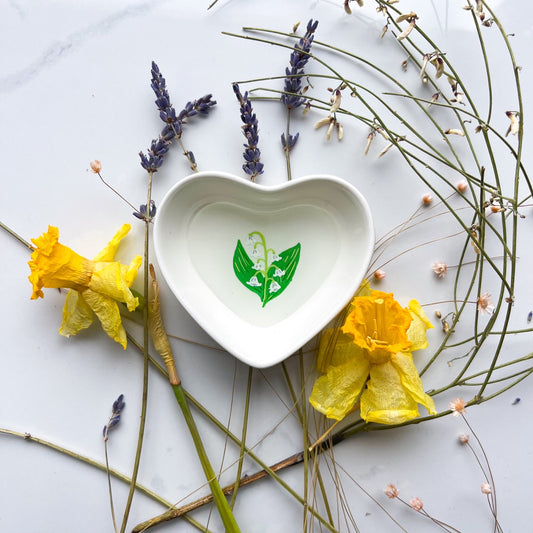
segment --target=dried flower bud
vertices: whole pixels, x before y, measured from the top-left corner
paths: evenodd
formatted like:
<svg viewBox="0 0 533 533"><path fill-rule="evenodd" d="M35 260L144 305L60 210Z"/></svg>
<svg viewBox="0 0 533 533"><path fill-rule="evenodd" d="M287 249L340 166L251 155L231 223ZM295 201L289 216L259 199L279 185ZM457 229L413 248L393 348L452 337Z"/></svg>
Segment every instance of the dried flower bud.
<svg viewBox="0 0 533 533"><path fill-rule="evenodd" d="M334 127L336 123L336 121L334 118L330 117L330 122L326 135L326 139L328 142L331 138L331 135Z"/></svg>
<svg viewBox="0 0 533 533"><path fill-rule="evenodd" d="M102 166L100 161L99 160L95 160L90 162L90 167L93 173L99 174L101 172Z"/></svg>
<svg viewBox="0 0 533 533"><path fill-rule="evenodd" d="M344 9L347 14L350 15L352 14L351 8L349 6L349 1L351 0L345 0L344 3Z"/></svg>
<svg viewBox="0 0 533 533"><path fill-rule="evenodd" d="M440 278L444 278L447 272L447 267L446 263L440 262L435 262L433 265L432 269L435 274Z"/></svg>
<svg viewBox="0 0 533 533"><path fill-rule="evenodd" d="M465 135L463 131L458 129L448 129L443 133L448 134L462 136L464 136Z"/></svg>
<svg viewBox="0 0 533 533"><path fill-rule="evenodd" d="M484 494L488 495L492 493L492 490L490 484L486 483L482 483L484 484L481 484L481 492Z"/></svg>
<svg viewBox="0 0 533 533"><path fill-rule="evenodd" d="M427 206L431 204L433 202L433 198L429 193L425 193L427 194L423 195L422 200L423 205Z"/></svg>
<svg viewBox="0 0 533 533"><path fill-rule="evenodd" d="M431 60L432 65L434 66L436 70L436 74L435 76L437 79L441 77L444 72L444 63L443 59L439 56L436 56L435 58Z"/></svg>
<svg viewBox="0 0 533 533"><path fill-rule="evenodd" d="M391 499L398 497L399 493L398 489L393 484L389 484L384 488L384 492L387 497Z"/></svg>
<svg viewBox="0 0 533 533"><path fill-rule="evenodd" d="M372 131L368 134L367 138L366 147L365 145L364 155L367 155L371 144L374 138L376 132Z"/></svg>
<svg viewBox="0 0 533 533"><path fill-rule="evenodd" d="M411 11L410 13L400 15L396 20L397 24L406 20L411 21L412 19L416 19L418 18L417 14Z"/></svg>
<svg viewBox="0 0 533 533"><path fill-rule="evenodd" d="M506 137L511 133L512 135L516 135L518 133L519 129L519 113L515 111L506 111L506 114L510 120L510 124L508 129L505 135Z"/></svg>
<svg viewBox="0 0 533 533"><path fill-rule="evenodd" d="M413 498L412 498L409 503L412 509L413 509L416 511L421 511L423 508L423 503L421 499L417 497Z"/></svg>
<svg viewBox="0 0 533 533"><path fill-rule="evenodd" d="M435 316L439 319L443 318L442 317L442 315L440 311L438 310L435 311Z"/></svg>
<svg viewBox="0 0 533 533"><path fill-rule="evenodd" d="M329 114L334 113L339 109L341 102L342 97L341 92L341 91L337 89L334 94L334 98L332 104L332 105L329 111L331 113Z"/></svg>
<svg viewBox="0 0 533 533"><path fill-rule="evenodd" d="M458 438L459 442L464 445L468 443L470 438L469 435L465 434L460 434Z"/></svg>
<svg viewBox="0 0 533 533"><path fill-rule="evenodd" d="M373 276L376 281L379 281L385 278L386 277L386 273L384 270L380 269L379 269L374 272Z"/></svg>
<svg viewBox="0 0 533 533"><path fill-rule="evenodd" d="M399 41L404 39L410 35L416 24L416 19L412 19L407 28L397 36L397 40Z"/></svg>
<svg viewBox="0 0 533 533"><path fill-rule="evenodd" d="M314 128L317 129L321 128L322 126L327 125L330 123L330 118L329 116L319 120L315 125Z"/></svg>
<svg viewBox="0 0 533 533"><path fill-rule="evenodd" d="M458 182L456 186L457 190L462 193L466 192L467 188L468 190L468 185L467 181L463 181L465 180Z"/></svg>
<svg viewBox="0 0 533 533"><path fill-rule="evenodd" d="M420 73L420 77L422 80L425 76L427 65L430 59L430 54L424 54L423 59L423 61Z"/></svg>
<svg viewBox="0 0 533 533"><path fill-rule="evenodd" d="M336 124L337 132L337 136L339 141L343 139L343 135L344 135L343 131L343 127L341 123L337 122Z"/></svg>
<svg viewBox="0 0 533 533"><path fill-rule="evenodd" d="M155 269L151 263L149 269L152 281L150 286L149 299L148 303L149 307L148 322L149 332L156 351L161 355L168 372L171 385L179 385L180 381L176 369L174 359L169 341L163 324L160 307L159 288L155 275Z"/></svg>

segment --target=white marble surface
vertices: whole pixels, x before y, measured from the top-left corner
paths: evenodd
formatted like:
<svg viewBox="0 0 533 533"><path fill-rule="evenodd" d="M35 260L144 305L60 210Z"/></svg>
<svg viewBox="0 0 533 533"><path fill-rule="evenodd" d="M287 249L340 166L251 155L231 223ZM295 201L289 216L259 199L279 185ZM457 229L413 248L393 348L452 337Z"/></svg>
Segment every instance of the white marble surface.
<svg viewBox="0 0 533 533"><path fill-rule="evenodd" d="M2 162L2 221L27 239L40 235L51 224L60 228L61 240L89 258L101 248L124 221L134 227L120 253L125 259L142 250L143 227L131 215L131 208L104 187L89 169L90 160L100 159L107 180L134 204L144 203L146 177L137 157L161 128L150 87L150 62L158 61L176 107L211 91L219 103L207 119L196 120L185 128L184 143L194 152L201 170L212 169L240 174L242 145L238 107L230 82L282 74L290 51L226 36L221 31L238 32L244 24L288 31L296 21L320 20L316 39L345 46L375 60L386 70L425 95L415 70L401 71L402 55L391 39L378 40L382 24L369 0L347 17L339 0L222 0L208 12L208 1L33 1L6 0L0 4L0 147ZM96 327L68 340L58 334L64 295L49 289L43 300L30 301L26 249L0 231L0 278L2 350L0 361L0 426L47 439L102 462L103 456L102 429L114 399L123 392L127 405L120 427L110 438L111 465L124 473L131 473L140 411L142 359L131 346L124 352ZM465 532L493 531L489 509L478 488L483 480L472 456L457 444L456 435L467 431L460 419L449 417L392 431L359 435L335 447L336 461L409 532L439 531L438 527L383 495L384 485L395 482L404 497L421 496L429 512ZM0 530L24 533L112 531L105 474L30 442L0 435ZM376 158L385 144L380 138L365 159L366 126L346 121L344 140L325 142L324 131L314 132L313 125L325 112L315 111L292 122L301 137L293 155L294 176L320 172L342 176L362 191L373 212L378 237L412 214L426 190L394 153ZM505 533L528 531L533 518L529 497L533 443L531 379L493 400L469 410L468 417L484 444L496 481L499 517ZM155 371L150 373L148 417L139 481L172 502L189 501L208 493L189 436L167 384ZM226 353L174 339L180 373L186 388L224 422L239 435L248 370ZM298 422L286 409L291 402L280 365L254 374L248 442L267 464L273 463L303 449ZM479 94L480 105L486 102L478 53L474 50L470 17L457 2L401 0L399 8L416 11L425 30L436 39ZM459 243L449 238L390 263L380 288L393 292L402 303L416 297L422 304L451 298L453 280L437 281L429 266L446 254L455 257ZM243 532L301 531L302 507L270 480L241 490L234 512ZM492 4L512 38L527 106L531 101L532 6L499 1ZM260 140L265 172L260 182L271 185L286 180L284 159L278 141L285 122L283 106L265 102L254 104L260 123ZM359 529L339 515L339 530L377 533L402 530L364 493L340 473L349 506ZM533 300L531 280L531 207L524 207L520 224L517 290L511 328L525 328ZM192 341L214 345L162 284L164 310L169 332ZM232 481L237 450L197 414L197 421L216 469L224 462L223 485ZM503 58L493 63L495 82L495 124L503 134L508 124L504 110L516 108L510 69ZM185 160L175 148L155 178L153 196L157 203L173 183L190 173ZM448 218L419 227L402 237L396 248L400 251L454 231ZM139 494L134 500L128 529L165 509ZM509 338L504 350L505 357L518 357L531 351L531 333ZM366 83L371 78L364 69L323 54ZM116 513L121 517L128 487L114 481ZM302 467L287 470L282 477L301 493ZM160 531L194 531L185 521L161 526ZM497 29L487 29L489 54L503 54L490 38ZM214 509L209 524L210 531L222 531ZM433 372L426 387L436 386L446 377ZM439 411L446 410L449 396L435 398ZM442 334L438 327L430 334L433 348ZM209 520L209 510L193 515L204 524ZM253 473L257 467L247 458L243 471ZM287 361L290 371L298 369L297 357ZM526 152L523 162L531 168L531 156ZM511 165L501 178L510 182ZM453 393L470 398L468 389ZM495 155L505 160L505 149ZM311 370L313 354L306 355ZM231 412L233 379L236 383Z"/></svg>

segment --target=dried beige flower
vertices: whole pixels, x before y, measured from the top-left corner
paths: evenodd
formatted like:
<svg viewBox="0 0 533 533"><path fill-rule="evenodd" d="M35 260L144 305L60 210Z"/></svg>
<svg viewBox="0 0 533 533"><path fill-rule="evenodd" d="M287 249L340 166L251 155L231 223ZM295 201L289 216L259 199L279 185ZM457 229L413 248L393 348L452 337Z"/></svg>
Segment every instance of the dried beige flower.
<svg viewBox="0 0 533 533"><path fill-rule="evenodd" d="M495 306L493 305L490 293L486 292L482 294L477 298L477 305L478 311L482 314L486 313L491 314L494 312Z"/></svg>
<svg viewBox="0 0 533 533"><path fill-rule="evenodd" d="M427 193L422 196L422 201L423 205L428 206L433 202L433 197L428 193Z"/></svg>
<svg viewBox="0 0 533 533"><path fill-rule="evenodd" d="M398 489L393 484L389 484L384 488L384 492L387 497L391 499L398 497L399 493Z"/></svg>
<svg viewBox="0 0 533 533"><path fill-rule="evenodd" d="M92 172L97 174L100 173L100 172L102 168L101 162L99 160L95 160L90 162L90 167L92 171Z"/></svg>
<svg viewBox="0 0 533 533"><path fill-rule="evenodd" d="M432 269L435 274L440 278L444 278L447 272L447 264L442 262L435 262L433 265Z"/></svg>
<svg viewBox="0 0 533 533"><path fill-rule="evenodd" d="M397 38L398 41L402 40L409 36L416 24L416 19L412 19L407 28L398 35Z"/></svg>
<svg viewBox="0 0 533 533"><path fill-rule="evenodd" d="M466 412L466 402L461 398L457 398L450 402L449 407L453 413L454 416L464 415Z"/></svg>
<svg viewBox="0 0 533 533"><path fill-rule="evenodd" d="M412 498L409 503L412 509L413 509L416 511L421 511L423 508L423 503L421 499L417 497L413 498Z"/></svg>

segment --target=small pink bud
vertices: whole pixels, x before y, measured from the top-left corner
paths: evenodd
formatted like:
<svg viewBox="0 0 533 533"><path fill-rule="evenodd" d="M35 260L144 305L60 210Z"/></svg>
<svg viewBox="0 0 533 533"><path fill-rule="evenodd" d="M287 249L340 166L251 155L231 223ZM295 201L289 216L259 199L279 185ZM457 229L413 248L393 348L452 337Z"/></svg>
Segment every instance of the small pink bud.
<svg viewBox="0 0 533 533"><path fill-rule="evenodd" d="M423 508L423 503L421 499L417 497L413 498L412 498L409 503L412 508L417 511L421 511Z"/></svg>
<svg viewBox="0 0 533 533"><path fill-rule="evenodd" d="M483 483L481 486L481 492L486 495L491 494L492 490L490 484L486 483Z"/></svg>
<svg viewBox="0 0 533 533"><path fill-rule="evenodd" d="M433 197L428 193L422 197L422 201L424 205L430 205L433 201Z"/></svg>
<svg viewBox="0 0 533 533"><path fill-rule="evenodd" d="M384 492L387 497L391 499L398 497L399 492L397 488L392 484L390 484L385 487Z"/></svg>
<svg viewBox="0 0 533 533"><path fill-rule="evenodd" d="M465 181L460 181L456 186L457 190L462 193L466 192L466 191L468 188L468 183Z"/></svg>
<svg viewBox="0 0 533 533"><path fill-rule="evenodd" d="M97 174L100 173L100 172L102 168L101 162L99 160L95 160L90 162L91 171Z"/></svg>
<svg viewBox="0 0 533 533"><path fill-rule="evenodd" d="M384 270L379 269L375 271L373 275L375 280L381 280L385 278L386 274Z"/></svg>

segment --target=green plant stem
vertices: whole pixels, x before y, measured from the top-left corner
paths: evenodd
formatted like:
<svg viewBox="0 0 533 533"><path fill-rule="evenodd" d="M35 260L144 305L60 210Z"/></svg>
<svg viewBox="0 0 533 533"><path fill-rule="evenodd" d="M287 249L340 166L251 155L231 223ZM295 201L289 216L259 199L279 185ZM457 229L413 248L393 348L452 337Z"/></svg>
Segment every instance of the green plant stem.
<svg viewBox="0 0 533 533"><path fill-rule="evenodd" d="M238 533L240 530L212 467L206 452L195 422L192 416L183 387L180 385L172 385L175 397L182 411L183 415L188 427L203 469L226 532L229 533Z"/></svg>
<svg viewBox="0 0 533 533"><path fill-rule="evenodd" d="M113 526L115 533L118 533L118 529L116 521L115 511L114 504L111 481L111 476L109 467L108 448L108 440L107 435L104 440L105 464L109 498L110 509L112 518Z"/></svg>
<svg viewBox="0 0 533 533"><path fill-rule="evenodd" d="M148 391L149 348L149 335L148 316L149 306L145 303L143 310L143 379L141 403L141 410L136 451L132 473L132 478L123 516L120 533L124 533L126 528L135 490L140 463L146 422ZM147 197L146 205L147 207L144 232L144 259L143 272L144 276L143 291L145 302L148 302L149 284L149 247L150 225L149 215L150 211L153 174L148 172Z"/></svg>
<svg viewBox="0 0 533 533"><path fill-rule="evenodd" d="M244 410L242 431L241 436L241 444L238 464L236 478L230 503L230 508L233 509L235 504L236 498L240 483L245 455L245 447L247 431L252 382L253 376L253 367L249 368Z"/></svg>
<svg viewBox="0 0 533 533"><path fill-rule="evenodd" d="M13 230L9 227L0 221L0 227L3 229L14 238L28 249L33 252L35 248L34 249L33 245L24 239Z"/></svg>
<svg viewBox="0 0 533 533"><path fill-rule="evenodd" d="M291 181L292 177L291 168L290 156L290 152L289 139L290 130L291 108L287 109L286 131L285 135L286 145L284 149L286 162L287 176L287 181Z"/></svg>

